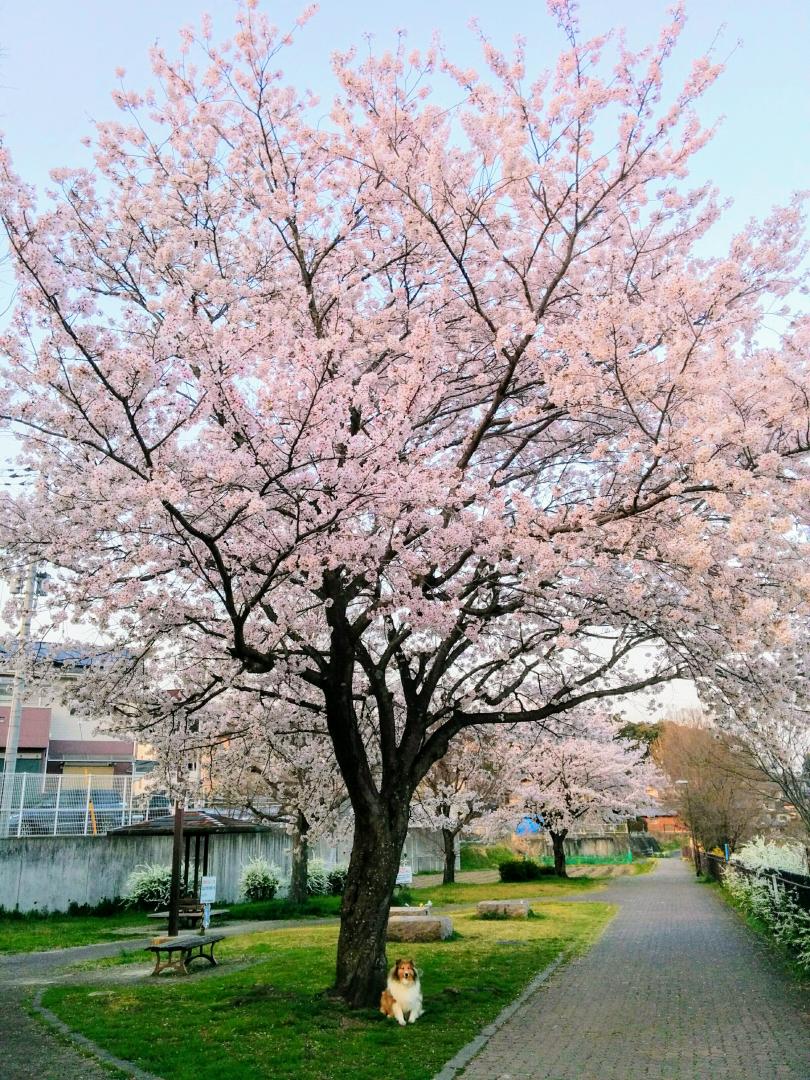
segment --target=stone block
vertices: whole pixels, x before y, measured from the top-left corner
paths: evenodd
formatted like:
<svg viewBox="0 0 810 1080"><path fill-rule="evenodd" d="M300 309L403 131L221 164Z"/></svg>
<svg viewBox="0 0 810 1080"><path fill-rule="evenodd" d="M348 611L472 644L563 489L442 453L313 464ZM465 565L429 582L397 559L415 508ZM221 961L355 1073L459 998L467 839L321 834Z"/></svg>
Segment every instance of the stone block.
<svg viewBox="0 0 810 1080"><path fill-rule="evenodd" d="M448 917L428 916L395 916L389 918L387 935L388 941L405 942L415 942L444 940L452 936L453 930L452 920Z"/></svg>
<svg viewBox="0 0 810 1080"><path fill-rule="evenodd" d="M509 900L500 900L482 901L477 904L477 912L479 916L500 916L506 918L527 918L529 911L529 900Z"/></svg>
<svg viewBox="0 0 810 1080"><path fill-rule="evenodd" d="M408 917L421 916L429 916L431 913L431 907L392 906L389 911L389 916L399 916Z"/></svg>

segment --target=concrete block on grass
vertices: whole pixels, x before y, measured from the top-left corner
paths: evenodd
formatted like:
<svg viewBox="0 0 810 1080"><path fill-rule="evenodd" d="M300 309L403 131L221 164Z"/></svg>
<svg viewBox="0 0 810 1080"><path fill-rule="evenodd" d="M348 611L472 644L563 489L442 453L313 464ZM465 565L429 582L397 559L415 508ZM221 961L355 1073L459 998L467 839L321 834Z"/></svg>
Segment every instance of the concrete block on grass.
<svg viewBox="0 0 810 1080"><path fill-rule="evenodd" d="M511 900L500 900L482 901L477 904L477 913L481 917L523 918L527 918L529 913L529 900Z"/></svg>
<svg viewBox="0 0 810 1080"><path fill-rule="evenodd" d="M453 932L452 920L448 917L428 916L389 916L387 936L389 941L402 942L415 942L445 940L452 936Z"/></svg>

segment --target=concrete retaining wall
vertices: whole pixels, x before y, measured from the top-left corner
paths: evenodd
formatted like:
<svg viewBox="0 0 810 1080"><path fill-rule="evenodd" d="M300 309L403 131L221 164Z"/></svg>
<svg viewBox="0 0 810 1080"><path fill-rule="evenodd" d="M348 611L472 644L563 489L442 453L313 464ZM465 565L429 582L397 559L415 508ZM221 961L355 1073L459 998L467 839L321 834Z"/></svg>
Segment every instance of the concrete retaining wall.
<svg viewBox="0 0 810 1080"><path fill-rule="evenodd" d="M630 849L627 834L620 833L613 835L591 835L567 837L564 842L566 856L596 856L606 858L625 856ZM540 837L522 838L521 847L528 849L528 853L535 857L552 856L553 850L550 839L544 835Z"/></svg>
<svg viewBox="0 0 810 1080"><path fill-rule="evenodd" d="M136 866L144 864L168 865L171 860L172 838L168 836L110 836L95 837L71 836L18 838L0 841L0 906L7 909L65 911L71 902L93 905L121 895L129 875ZM290 875L290 838L281 829L269 832L212 836L210 840L209 873L217 876L217 902L228 903L238 900L239 881L244 864L254 857L261 857L278 866L286 878ZM409 859L414 871L442 868L441 837L427 830L413 829L407 838L403 857ZM311 857L323 859L328 864L349 862L349 846L334 847L321 843L312 846Z"/></svg>
<svg viewBox="0 0 810 1080"><path fill-rule="evenodd" d="M71 902L94 905L103 899L120 896L130 872L139 864L170 864L173 839L169 836L133 837L96 837L32 837L0 842L0 905L8 909L64 911ZM218 902L232 902L238 898L240 870L251 857L260 856L282 867L288 862L289 839L283 832L213 836L210 841L209 873L217 875Z"/></svg>

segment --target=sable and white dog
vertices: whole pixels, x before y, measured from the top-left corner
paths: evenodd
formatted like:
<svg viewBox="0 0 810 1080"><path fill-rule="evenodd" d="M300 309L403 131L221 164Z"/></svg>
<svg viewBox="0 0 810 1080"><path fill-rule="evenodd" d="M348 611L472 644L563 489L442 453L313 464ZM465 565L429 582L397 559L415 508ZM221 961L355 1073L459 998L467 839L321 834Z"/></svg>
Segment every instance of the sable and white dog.
<svg viewBox="0 0 810 1080"><path fill-rule="evenodd" d="M395 1018L401 1026L406 1025L406 1015L409 1023L414 1023L423 1014L422 995L418 973L412 960L408 959L397 959L388 976L386 989L381 993L380 1010L386 1016Z"/></svg>

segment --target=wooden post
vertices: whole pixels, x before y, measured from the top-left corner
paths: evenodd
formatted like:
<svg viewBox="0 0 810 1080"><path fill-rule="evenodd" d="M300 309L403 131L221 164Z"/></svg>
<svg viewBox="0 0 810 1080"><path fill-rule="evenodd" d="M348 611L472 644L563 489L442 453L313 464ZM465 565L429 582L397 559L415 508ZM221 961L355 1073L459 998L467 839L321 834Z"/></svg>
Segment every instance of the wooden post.
<svg viewBox="0 0 810 1080"><path fill-rule="evenodd" d="M191 838L189 834L185 834L185 849L183 875L183 889L184 895L188 895L189 868L190 860L190 852Z"/></svg>
<svg viewBox="0 0 810 1080"><path fill-rule="evenodd" d="M194 870L193 891L196 898L199 894L199 880L200 876L199 872L200 868L200 836L198 833L195 837Z"/></svg>
<svg viewBox="0 0 810 1080"><path fill-rule="evenodd" d="M179 908L181 877L181 867L183 851L183 809L180 803L176 801L174 811L174 827L172 857L172 871L170 891L168 937L174 937L178 936L179 920Z"/></svg>

